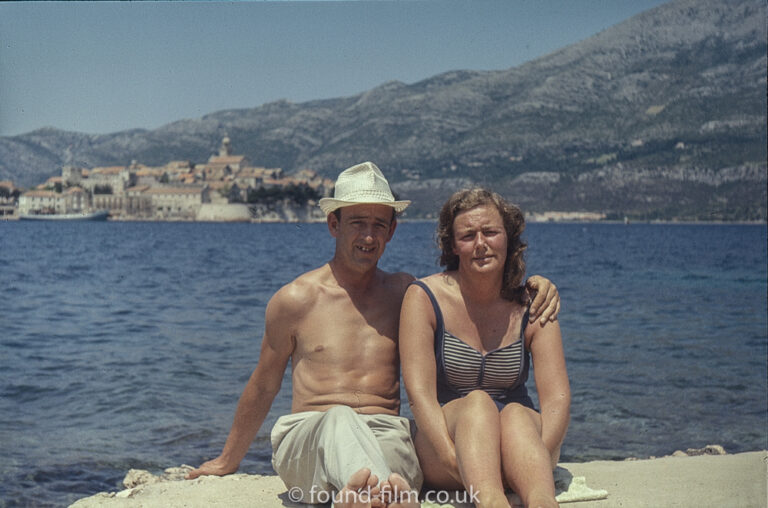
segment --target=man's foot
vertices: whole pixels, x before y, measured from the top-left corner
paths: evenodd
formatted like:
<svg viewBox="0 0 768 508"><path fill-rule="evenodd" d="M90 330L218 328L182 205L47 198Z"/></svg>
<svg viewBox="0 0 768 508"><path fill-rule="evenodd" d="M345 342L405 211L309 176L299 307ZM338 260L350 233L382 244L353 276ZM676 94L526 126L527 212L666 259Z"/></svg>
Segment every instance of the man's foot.
<svg viewBox="0 0 768 508"><path fill-rule="evenodd" d="M337 508L382 508L385 506L380 498L380 490L378 486L379 481L376 475L372 474L369 468L363 468L352 475L348 480L347 484L344 488L334 495L334 501L333 506Z"/></svg>
<svg viewBox="0 0 768 508"><path fill-rule="evenodd" d="M382 482L381 489L381 498L384 502L387 508L416 508L420 507L420 503L418 499L418 492L412 489L405 479L397 473L392 473L386 481Z"/></svg>

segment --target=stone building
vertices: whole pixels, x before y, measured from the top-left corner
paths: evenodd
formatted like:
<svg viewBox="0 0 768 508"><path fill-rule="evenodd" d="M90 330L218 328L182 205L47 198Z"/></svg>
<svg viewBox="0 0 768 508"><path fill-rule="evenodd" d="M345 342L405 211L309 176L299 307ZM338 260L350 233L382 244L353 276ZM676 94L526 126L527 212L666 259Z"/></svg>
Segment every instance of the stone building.
<svg viewBox="0 0 768 508"><path fill-rule="evenodd" d="M153 209L151 200L151 196L144 194L151 187L147 185L139 185L126 189L125 195L126 197L123 210L125 211L126 216L137 218L151 218L153 215Z"/></svg>
<svg viewBox="0 0 768 508"><path fill-rule="evenodd" d="M62 213L63 207L63 202L60 198L61 194L48 190L40 190L36 189L23 193L19 198L19 214L50 213Z"/></svg>
<svg viewBox="0 0 768 508"><path fill-rule="evenodd" d="M249 165L249 161L247 157L242 155L231 155L231 140L226 136L222 141L218 155L210 157L208 161L203 168L203 179L207 181L221 181L233 176L241 170Z"/></svg>
<svg viewBox="0 0 768 508"><path fill-rule="evenodd" d="M42 190L36 189L23 193L19 198L19 214L50 214L77 213L85 211L91 208L91 203L90 194L79 187L71 187L60 193L50 190Z"/></svg>
<svg viewBox="0 0 768 508"><path fill-rule="evenodd" d="M21 191L15 187L12 181L6 181L0 181L0 218L4 218L7 219L16 215L18 198L21 193Z"/></svg>
<svg viewBox="0 0 768 508"><path fill-rule="evenodd" d="M83 177L83 169L69 165L62 167L62 180L65 185L75 186L76 185L80 185Z"/></svg>
<svg viewBox="0 0 768 508"><path fill-rule="evenodd" d="M117 194L113 193L109 194L92 194L92 203L94 208L99 210L106 209L110 211L110 217L118 218L125 214L124 207L126 200L124 193L121 192Z"/></svg>
<svg viewBox="0 0 768 508"><path fill-rule="evenodd" d="M201 205L210 202L209 190L207 187L193 186L186 186L182 187L172 186L164 186L160 187L152 187L143 192L143 195L149 197L152 209L152 217L158 219L183 219L194 220Z"/></svg>
<svg viewBox="0 0 768 508"><path fill-rule="evenodd" d="M65 213L77 213L85 211L91 208L91 198L90 194L80 187L76 186L74 187L70 187L63 191L64 207Z"/></svg>
<svg viewBox="0 0 768 508"><path fill-rule="evenodd" d="M82 179L80 185L88 191L93 192L97 187L103 190L107 188L114 194L121 194L128 188L137 185L137 177L135 171L130 171L128 167L121 166L113 167L100 167L92 169L89 173L87 177Z"/></svg>

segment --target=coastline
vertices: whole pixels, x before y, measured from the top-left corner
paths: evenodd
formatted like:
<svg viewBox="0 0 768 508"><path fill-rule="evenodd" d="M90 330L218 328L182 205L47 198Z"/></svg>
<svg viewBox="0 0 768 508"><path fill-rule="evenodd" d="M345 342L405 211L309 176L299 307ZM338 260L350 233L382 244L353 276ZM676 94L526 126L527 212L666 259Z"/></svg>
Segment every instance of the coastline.
<svg viewBox="0 0 768 508"><path fill-rule="evenodd" d="M561 503L574 508L592 508L662 506L695 507L709 506L728 507L765 507L768 494L766 487L768 459L768 450L711 456L712 451L703 451L701 455L691 455L681 452L658 458L559 464L556 474L560 493L574 491L576 501L561 498ZM101 493L75 501L70 508L86 508L107 506L148 507L258 506L266 508L311 506L291 501L289 493L278 476L238 474L221 477L203 477L193 480L182 479L189 466L168 469L162 476L155 476L145 471L131 470L124 481L126 489L119 492ZM461 508L472 506L463 502L463 492L432 492L433 497L422 503L422 507ZM519 500L513 493L508 496L515 507L519 506ZM581 489L580 482L586 482L587 490Z"/></svg>
<svg viewBox="0 0 768 508"><path fill-rule="evenodd" d="M528 224L618 224L630 226L635 225L737 225L764 226L768 225L768 221L758 220L740 220L728 221L718 220L706 221L665 219L645 220L632 221L627 224L622 221L616 220L566 220L546 221L525 219ZM122 218L108 218L106 222L157 222L180 223L236 223L269 224L275 223L288 224L310 224L325 223L324 219L301 221L252 219L246 220L203 220L180 218L171 218L157 219L120 217ZM404 223L437 223L437 218L424 218L416 217L412 218L400 217L397 222ZM8 216L0 216L0 222L19 222L19 215L10 215Z"/></svg>

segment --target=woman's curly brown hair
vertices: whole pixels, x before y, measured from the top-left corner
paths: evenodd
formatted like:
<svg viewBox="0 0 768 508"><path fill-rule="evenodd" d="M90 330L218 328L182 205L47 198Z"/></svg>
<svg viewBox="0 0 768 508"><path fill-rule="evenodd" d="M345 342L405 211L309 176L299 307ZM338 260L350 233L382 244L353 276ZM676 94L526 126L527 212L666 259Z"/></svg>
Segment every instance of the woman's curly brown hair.
<svg viewBox="0 0 768 508"><path fill-rule="evenodd" d="M456 216L460 213L482 205L492 205L498 210L502 218L507 238L507 252L502 283L501 296L509 300L517 301L523 305L527 303L527 296L525 288L522 284L525 273L525 265L524 254L527 244L521 240L521 236L525 228L525 223L523 214L519 208L509 203L498 194L484 188L472 188L458 191L451 196L443 206L440 213L437 231L437 243L442 252L439 262L441 266L446 266L447 270L457 270L459 266L459 258L454 252L454 235L453 226Z"/></svg>

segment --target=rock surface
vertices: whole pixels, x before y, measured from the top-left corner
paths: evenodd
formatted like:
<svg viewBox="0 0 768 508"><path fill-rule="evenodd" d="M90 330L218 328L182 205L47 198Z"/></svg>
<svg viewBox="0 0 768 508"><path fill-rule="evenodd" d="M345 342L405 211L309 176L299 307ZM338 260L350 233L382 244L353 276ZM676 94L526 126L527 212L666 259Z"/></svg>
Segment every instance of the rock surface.
<svg viewBox="0 0 768 508"><path fill-rule="evenodd" d="M560 499L571 508L592 508L658 506L698 507L705 506L756 507L765 506L766 495L768 452L764 451L719 455L719 448L707 446L703 450L711 450L700 455L628 461L601 461L560 464L556 476L561 487L579 493L579 501ZM169 469L159 476L143 471L130 471L124 482L127 489L117 493L101 493L78 501L71 506L75 508L112 507L178 508L183 507L253 507L268 508L309 506L292 502L290 496L279 477L238 474L221 477L203 477L193 480L181 480L191 466ZM462 502L462 492L444 493L426 498L423 507L450 506L466 508L472 505ZM511 493L510 498L515 507L519 506L519 500ZM600 491L607 491L607 497L600 495ZM702 450L689 450L693 455Z"/></svg>

